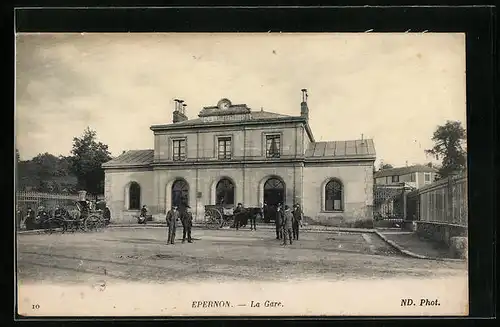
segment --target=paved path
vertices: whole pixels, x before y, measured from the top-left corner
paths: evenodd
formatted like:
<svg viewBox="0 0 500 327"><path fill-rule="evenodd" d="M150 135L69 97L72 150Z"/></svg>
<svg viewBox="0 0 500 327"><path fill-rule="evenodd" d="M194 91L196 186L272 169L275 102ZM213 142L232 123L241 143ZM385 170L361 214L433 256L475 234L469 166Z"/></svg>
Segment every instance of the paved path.
<svg viewBox="0 0 500 327"><path fill-rule="evenodd" d="M397 231L387 230L379 230L379 232L389 240L397 244L402 248L418 255L434 258L452 258L449 249L435 242L424 240L418 237L416 233L412 232Z"/></svg>
<svg viewBox="0 0 500 327"><path fill-rule="evenodd" d="M314 279L341 280L352 278L373 279L396 277L434 277L466 274L466 264L459 262L441 262L403 257L373 234L331 232L327 233L303 232L299 241L285 247L274 238L271 230L250 231L246 230L193 230L194 243L167 245L165 241L166 231L161 228L116 228L94 233L18 235L18 276L20 283L41 282L75 283L86 282L98 282L102 279L157 282L180 281L237 281L254 280L269 281L293 279L310 280Z"/></svg>

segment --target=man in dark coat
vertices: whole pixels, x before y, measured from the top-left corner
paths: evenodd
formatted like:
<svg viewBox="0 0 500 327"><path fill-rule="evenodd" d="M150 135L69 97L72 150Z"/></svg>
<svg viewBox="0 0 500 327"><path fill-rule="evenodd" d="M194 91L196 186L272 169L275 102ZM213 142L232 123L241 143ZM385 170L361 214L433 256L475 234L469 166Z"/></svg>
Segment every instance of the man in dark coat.
<svg viewBox="0 0 500 327"><path fill-rule="evenodd" d="M34 210L30 207L29 207L27 211L26 216L24 222L25 226L27 230L31 230L36 228L36 222L35 224L36 215Z"/></svg>
<svg viewBox="0 0 500 327"><path fill-rule="evenodd" d="M43 227L41 228L47 227L46 224L49 218L49 214L45 208L44 206L40 206L38 209L36 220L38 227Z"/></svg>
<svg viewBox="0 0 500 327"><path fill-rule="evenodd" d="M16 212L16 229L20 229L23 218L22 215L23 217L22 211L19 207Z"/></svg>
<svg viewBox="0 0 500 327"><path fill-rule="evenodd" d="M184 243L186 239L186 235L187 235L188 243L192 243L191 233L192 225L192 221L193 219L190 206L188 204L185 209L183 213L181 215L181 220L183 227L183 238L182 242Z"/></svg>
<svg viewBox="0 0 500 327"><path fill-rule="evenodd" d="M255 230L256 232L256 221L262 219L262 209L259 208L252 213L251 212L250 218L249 216L250 220L251 230Z"/></svg>
<svg viewBox="0 0 500 327"><path fill-rule="evenodd" d="M174 244L176 228L177 224L177 220L180 219L180 214L176 205L174 205L171 210L167 213L166 219L168 228L168 235L167 244Z"/></svg>
<svg viewBox="0 0 500 327"><path fill-rule="evenodd" d="M263 210L263 214L264 222L267 223L268 223L270 219L269 218L269 208L266 201L265 203L264 201Z"/></svg>
<svg viewBox="0 0 500 327"><path fill-rule="evenodd" d="M58 205L56 205L56 207L54 211L54 218L58 219L62 219L63 213L63 212L62 208Z"/></svg>
<svg viewBox="0 0 500 327"><path fill-rule="evenodd" d="M283 235L282 234L282 226L281 226L283 218L283 211L281 205L281 203L280 202L276 208L275 219L276 235L276 239L282 239Z"/></svg>
<svg viewBox="0 0 500 327"><path fill-rule="evenodd" d="M294 205L293 215L292 228L293 234L293 238L294 240L298 240L299 236L299 226L302 226L302 222L303 214L299 204Z"/></svg>
<svg viewBox="0 0 500 327"><path fill-rule="evenodd" d="M146 224L147 218L147 213L148 211L146 205L143 205L142 209L141 207L140 216L138 218L138 223L141 224Z"/></svg>
<svg viewBox="0 0 500 327"><path fill-rule="evenodd" d="M285 205L282 224L283 228L283 245L286 245L286 241L288 237L291 246L292 242L292 225L293 215L288 205Z"/></svg>
<svg viewBox="0 0 500 327"><path fill-rule="evenodd" d="M58 205L57 204L54 213L55 223L58 227L62 227L64 232L67 228L67 224L65 222L66 210Z"/></svg>
<svg viewBox="0 0 500 327"><path fill-rule="evenodd" d="M238 204L233 213L235 221L235 226L236 230L238 230L243 219L244 218L245 210L242 203L238 203Z"/></svg>
<svg viewBox="0 0 500 327"><path fill-rule="evenodd" d="M108 206L106 206L103 211L103 217L106 224L107 226L110 222L111 214L110 210Z"/></svg>

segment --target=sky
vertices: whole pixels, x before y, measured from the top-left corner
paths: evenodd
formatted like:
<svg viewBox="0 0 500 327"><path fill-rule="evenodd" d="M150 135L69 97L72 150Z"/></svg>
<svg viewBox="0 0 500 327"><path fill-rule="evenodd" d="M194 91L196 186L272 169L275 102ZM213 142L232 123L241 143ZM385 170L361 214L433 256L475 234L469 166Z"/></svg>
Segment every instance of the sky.
<svg viewBox="0 0 500 327"><path fill-rule="evenodd" d="M108 144L113 157L127 150L153 148L153 132L149 129L150 125L171 123L175 98L183 99L187 105L187 117L196 118L202 107L216 105L221 98L229 98L234 105L244 103L254 110L263 110L289 115L300 115L301 89L308 88L309 122L316 141L343 140L373 138L377 154L377 166L381 161L396 166L427 163L432 160L423 151L433 146L431 138L436 126L445 124L447 120L459 120L466 125L465 35L442 33L330 33L190 34L186 33L152 34L128 33L120 34L80 33L76 34L16 34L16 97L15 120L16 145L22 160L30 159L40 153L48 152L55 155L70 155L73 137L81 136L87 126L97 131L98 141Z"/></svg>

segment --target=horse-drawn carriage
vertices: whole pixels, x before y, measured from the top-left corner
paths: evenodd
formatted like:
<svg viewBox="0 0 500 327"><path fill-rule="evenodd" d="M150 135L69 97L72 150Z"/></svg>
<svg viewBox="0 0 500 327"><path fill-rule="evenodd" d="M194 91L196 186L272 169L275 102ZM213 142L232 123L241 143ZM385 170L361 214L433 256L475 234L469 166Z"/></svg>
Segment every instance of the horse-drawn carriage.
<svg viewBox="0 0 500 327"><path fill-rule="evenodd" d="M207 227L211 229L216 228L221 228L227 226L231 228L235 228L235 216L234 212L235 208L233 205L205 205L205 223ZM246 227L249 217L254 216L262 211L260 207L245 207L242 214L240 216L239 227Z"/></svg>
<svg viewBox="0 0 500 327"><path fill-rule="evenodd" d="M37 224L51 234L55 228L61 228L63 232L70 231L74 232L78 230L87 231L98 230L106 225L106 221L103 216L103 210L91 207L87 201L74 201L75 208L68 210L64 208L58 208L51 214L44 213L43 215L37 214L36 219Z"/></svg>

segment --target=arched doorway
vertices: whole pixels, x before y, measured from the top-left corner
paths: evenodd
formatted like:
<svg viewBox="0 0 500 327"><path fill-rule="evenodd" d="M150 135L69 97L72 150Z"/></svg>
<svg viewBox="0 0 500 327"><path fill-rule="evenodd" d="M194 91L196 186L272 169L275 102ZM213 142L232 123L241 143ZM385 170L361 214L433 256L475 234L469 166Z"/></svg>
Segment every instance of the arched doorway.
<svg viewBox="0 0 500 327"><path fill-rule="evenodd" d="M173 183L172 188L172 203L171 201L172 206L176 205L180 209L185 206L190 204L189 203L189 187L188 183L184 180L182 179L178 179Z"/></svg>
<svg viewBox="0 0 500 327"><path fill-rule="evenodd" d="M223 178L217 183L216 188L216 198L217 204L232 205L234 205L234 194L235 190L233 182L227 178Z"/></svg>
<svg viewBox="0 0 500 327"><path fill-rule="evenodd" d="M285 198L285 186L282 180L275 177L272 177L267 180L264 185L264 195L263 199L265 203L269 206L275 206L280 203L284 204Z"/></svg>

